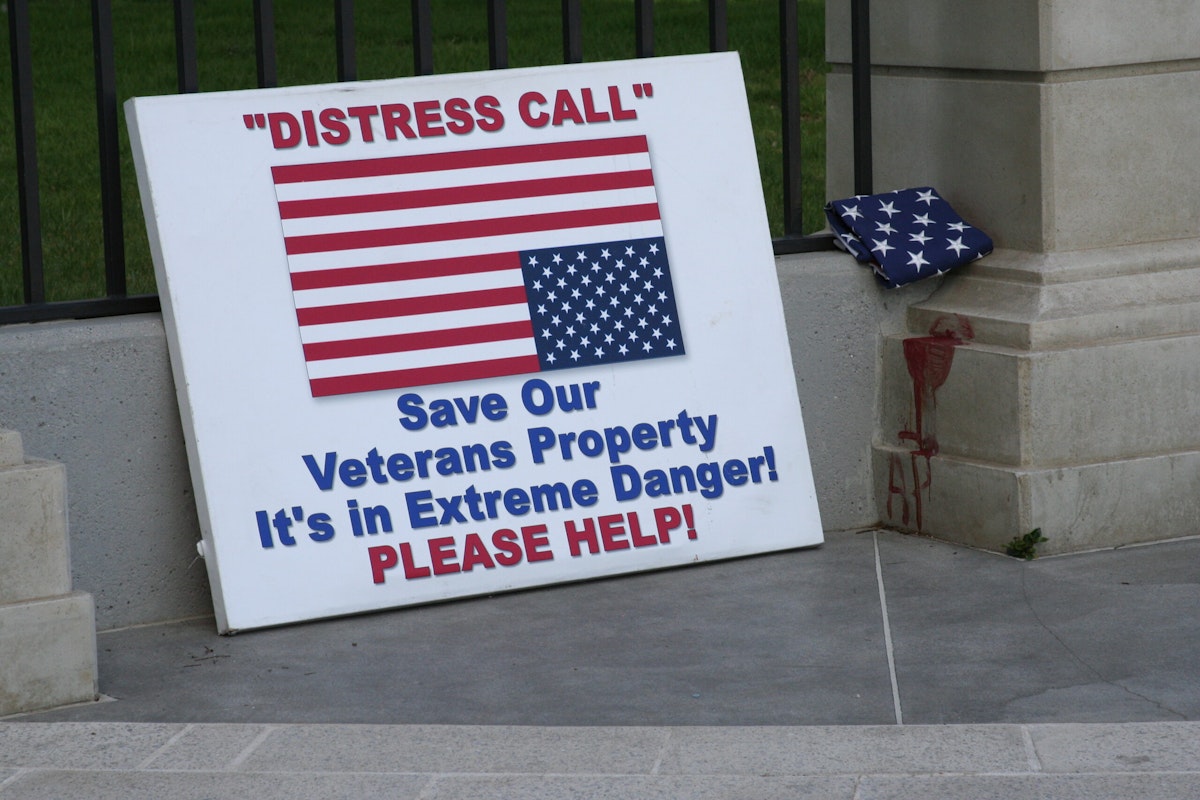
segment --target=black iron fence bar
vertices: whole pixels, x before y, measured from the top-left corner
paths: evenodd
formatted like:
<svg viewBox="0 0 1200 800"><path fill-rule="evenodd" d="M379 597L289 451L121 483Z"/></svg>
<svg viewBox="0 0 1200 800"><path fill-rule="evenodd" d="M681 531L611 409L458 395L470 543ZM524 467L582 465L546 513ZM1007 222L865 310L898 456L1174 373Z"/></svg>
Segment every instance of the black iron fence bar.
<svg viewBox="0 0 1200 800"><path fill-rule="evenodd" d="M254 0L253 8L256 51L256 69L259 88L271 88L277 86L275 30L273 6L273 0Z"/></svg>
<svg viewBox="0 0 1200 800"><path fill-rule="evenodd" d="M194 0L175 0L174 7L178 92L182 94L194 93L199 90L197 43Z"/></svg>
<svg viewBox="0 0 1200 800"><path fill-rule="evenodd" d="M123 216L120 174L120 147L111 0L92 0L93 34L101 196L102 228L106 293L110 297L120 297L126 295L126 281Z"/></svg>
<svg viewBox="0 0 1200 800"><path fill-rule="evenodd" d="M654 9L653 0L635 0L635 51L638 58L652 57L654 53Z"/></svg>
<svg viewBox="0 0 1200 800"><path fill-rule="evenodd" d="M15 141L17 160L18 193L24 303L42 303L45 299L42 240L35 121L33 103L32 60L28 0L9 0L8 7L11 71L13 87Z"/></svg>
<svg viewBox="0 0 1200 800"><path fill-rule="evenodd" d="M564 63L579 63L583 62L582 37L582 13L580 0L562 0L563 50L563 57Z"/></svg>
<svg viewBox="0 0 1200 800"><path fill-rule="evenodd" d="M489 69L503 69L508 68L507 23L506 4L505 0L488 0L487 12L488 16Z"/></svg>
<svg viewBox="0 0 1200 800"><path fill-rule="evenodd" d="M727 17L727 0L709 0L709 48L711 52L725 52L728 48Z"/></svg>
<svg viewBox="0 0 1200 800"><path fill-rule="evenodd" d="M870 78L871 68L869 12L869 0L852 0L851 38L852 42L852 95L854 186L855 194L873 194L872 130Z"/></svg>
<svg viewBox="0 0 1200 800"><path fill-rule="evenodd" d="M411 0L412 20L412 34L414 53L414 71L416 75L433 75L433 46L431 12L431 0Z"/></svg>
<svg viewBox="0 0 1200 800"><path fill-rule="evenodd" d="M335 0L335 29L337 68L337 81L353 81L357 79L356 45L353 0Z"/></svg>
<svg viewBox="0 0 1200 800"><path fill-rule="evenodd" d="M802 235L803 227L801 175L801 122L798 35L797 31L798 15L796 0L780 0L779 11L780 33L780 77L783 175L783 206L784 236L789 237Z"/></svg>

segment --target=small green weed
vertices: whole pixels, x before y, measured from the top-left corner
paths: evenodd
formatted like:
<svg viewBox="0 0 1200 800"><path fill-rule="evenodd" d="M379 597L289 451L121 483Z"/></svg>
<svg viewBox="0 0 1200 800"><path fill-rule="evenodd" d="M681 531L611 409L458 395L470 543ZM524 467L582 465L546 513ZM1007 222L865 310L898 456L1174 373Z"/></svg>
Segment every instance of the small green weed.
<svg viewBox="0 0 1200 800"><path fill-rule="evenodd" d="M1010 556L1027 560L1032 560L1037 557L1036 545L1047 541L1039 527L1022 536L1015 537L1006 545L1005 553Z"/></svg>

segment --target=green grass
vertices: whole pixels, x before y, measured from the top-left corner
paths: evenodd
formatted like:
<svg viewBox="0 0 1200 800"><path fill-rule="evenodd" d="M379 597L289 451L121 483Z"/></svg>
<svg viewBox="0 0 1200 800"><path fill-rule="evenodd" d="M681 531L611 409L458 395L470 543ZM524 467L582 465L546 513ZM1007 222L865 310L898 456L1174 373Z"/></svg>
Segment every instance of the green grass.
<svg viewBox="0 0 1200 800"><path fill-rule="evenodd" d="M49 300L81 299L105 295L90 5L89 0L35 0L29 4L33 34L34 83L46 292ZM778 4L773 0L729 0L729 44L741 54L772 234L782 234L782 184L778 49ZM172 93L176 89L173 9L168 0L112 0L119 98ZM196 0L200 91L253 88L256 84L253 23L248 0ZM820 228L824 185L824 0L799 0L802 68L804 217L807 230ZM331 0L275 0L278 84L291 85L331 82L337 78ZM395 0L359 0L355 4L357 77L363 80L413 75L409 5ZM23 302L11 77L7 65L0 72L0 307ZM487 69L486 14L481 0L434 0L434 71L441 73ZM518 67L561 63L560 0L509 0L509 66ZM634 57L634 17L632 0L583 0L584 58L588 62ZM130 294L155 292L154 278L129 147L122 116L122 185L128 288ZM707 3L702 0L658 0L655 4L655 55L707 52ZM9 65L7 34L0 36L0 64Z"/></svg>

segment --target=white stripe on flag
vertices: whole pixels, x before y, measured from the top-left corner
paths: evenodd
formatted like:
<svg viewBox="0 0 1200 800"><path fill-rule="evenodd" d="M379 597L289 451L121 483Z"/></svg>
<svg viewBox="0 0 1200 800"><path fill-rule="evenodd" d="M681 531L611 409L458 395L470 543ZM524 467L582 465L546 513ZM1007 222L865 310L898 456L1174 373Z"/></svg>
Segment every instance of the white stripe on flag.
<svg viewBox="0 0 1200 800"><path fill-rule="evenodd" d="M312 361L308 364L310 378L315 379L382 372L511 357L536 355L536 347L531 339L515 339L465 346L457 346L392 354Z"/></svg>
<svg viewBox="0 0 1200 800"><path fill-rule="evenodd" d="M656 203L656 194L653 187L635 187L635 188L554 195L549 209L547 197L522 198L420 208L333 215L282 220L285 237L305 236L354 230L372 230L433 225L467 221L529 216L544 213L549 210L558 211L584 210Z"/></svg>
<svg viewBox="0 0 1200 800"><path fill-rule="evenodd" d="M410 298L498 288L523 286L521 270L501 270L471 274L354 285L295 291L294 295L297 308L308 308L406 298Z"/></svg>
<svg viewBox="0 0 1200 800"><path fill-rule="evenodd" d="M655 220L642 222L626 223L458 240L453 243L453 256L477 255L564 246L586 242L598 242L663 236L662 222ZM446 242L425 243L361 249L323 253L297 254L289 256L289 264L293 273L434 259L447 257L448 246Z"/></svg>
<svg viewBox="0 0 1200 800"><path fill-rule="evenodd" d="M529 320L528 306L524 304L512 304L485 308L348 322L304 326L300 327L301 341L306 344L381 337L460 328L472 325L484 325Z"/></svg>
<svg viewBox="0 0 1200 800"><path fill-rule="evenodd" d="M277 184L277 197L280 202L296 200L354 196L434 189L450 186L465 186L515 182L564 176L564 167L560 160L447 170L435 172L310 181ZM569 173L581 175L650 170L650 162L648 152L623 156L608 156L571 159Z"/></svg>

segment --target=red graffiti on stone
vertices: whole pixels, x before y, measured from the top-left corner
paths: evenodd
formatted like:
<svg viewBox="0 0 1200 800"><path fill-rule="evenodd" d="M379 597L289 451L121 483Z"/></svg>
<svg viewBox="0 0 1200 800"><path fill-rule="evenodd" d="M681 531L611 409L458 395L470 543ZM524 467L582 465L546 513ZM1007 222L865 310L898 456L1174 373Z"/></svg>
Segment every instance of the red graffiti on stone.
<svg viewBox="0 0 1200 800"><path fill-rule="evenodd" d="M939 450L936 432L936 391L947 381L953 362L955 349L973 339L974 332L969 320L960 315L938 318L931 327L927 336L907 338L903 342L903 354L913 386L913 428L898 432L898 439L914 444L909 454L912 485L911 494L917 532L923 531L923 503L930 492L932 478L931 459ZM893 453L889 466L887 513L890 519L895 519L893 501L900 500L901 523L908 526L910 517L908 486L901 456Z"/></svg>

